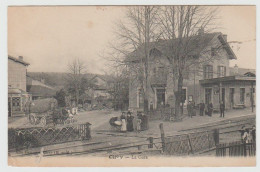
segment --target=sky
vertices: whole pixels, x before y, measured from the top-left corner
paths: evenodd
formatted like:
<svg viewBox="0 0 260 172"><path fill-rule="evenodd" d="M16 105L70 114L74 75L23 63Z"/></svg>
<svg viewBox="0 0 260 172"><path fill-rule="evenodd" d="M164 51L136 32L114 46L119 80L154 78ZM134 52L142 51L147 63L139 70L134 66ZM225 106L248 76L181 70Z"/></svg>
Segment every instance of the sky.
<svg viewBox="0 0 260 172"><path fill-rule="evenodd" d="M116 21L123 19L125 7L116 6L63 6L25 7L8 7L8 54L15 57L23 56L25 61L31 63L27 70L30 72L66 72L67 66L73 59L78 58L84 61L87 67L87 71L91 73L96 73L103 74L108 70L106 61L102 58L101 54L108 47L108 43L113 41L113 30ZM219 18L220 28L216 30L228 35L228 42L233 41L239 41L243 43L239 44L230 44L238 59L230 61L230 66L234 66L236 63L239 67L256 69L256 44L255 40L256 34L256 10L254 6L219 6Z"/></svg>

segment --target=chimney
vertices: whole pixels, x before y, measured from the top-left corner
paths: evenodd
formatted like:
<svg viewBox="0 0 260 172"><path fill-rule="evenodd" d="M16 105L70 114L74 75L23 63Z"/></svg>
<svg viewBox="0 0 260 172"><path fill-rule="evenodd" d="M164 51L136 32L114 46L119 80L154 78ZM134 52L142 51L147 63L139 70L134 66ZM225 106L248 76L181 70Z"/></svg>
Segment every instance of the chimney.
<svg viewBox="0 0 260 172"><path fill-rule="evenodd" d="M238 68L237 64L235 64L234 69L234 74L237 75L238 75Z"/></svg>
<svg viewBox="0 0 260 172"><path fill-rule="evenodd" d="M19 56L18 59L22 61L23 61L23 56Z"/></svg>
<svg viewBox="0 0 260 172"><path fill-rule="evenodd" d="M228 35L224 34L222 35L225 41L227 42L227 36Z"/></svg>

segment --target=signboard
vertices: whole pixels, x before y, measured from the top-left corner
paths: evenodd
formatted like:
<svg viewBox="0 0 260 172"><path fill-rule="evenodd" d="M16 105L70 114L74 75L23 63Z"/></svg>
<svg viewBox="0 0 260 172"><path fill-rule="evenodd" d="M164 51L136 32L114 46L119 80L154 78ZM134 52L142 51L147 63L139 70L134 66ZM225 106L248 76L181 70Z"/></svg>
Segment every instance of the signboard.
<svg viewBox="0 0 260 172"><path fill-rule="evenodd" d="M191 95L188 96L188 101L191 102L193 101L193 96Z"/></svg>

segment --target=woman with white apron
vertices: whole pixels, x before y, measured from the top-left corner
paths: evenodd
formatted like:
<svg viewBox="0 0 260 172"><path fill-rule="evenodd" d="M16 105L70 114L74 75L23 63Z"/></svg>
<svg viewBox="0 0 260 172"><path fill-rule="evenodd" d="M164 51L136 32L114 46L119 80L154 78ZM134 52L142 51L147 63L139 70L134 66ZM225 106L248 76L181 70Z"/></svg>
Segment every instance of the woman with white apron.
<svg viewBox="0 0 260 172"><path fill-rule="evenodd" d="M128 131L127 130L126 125L126 120L124 119L122 119L121 131L124 132Z"/></svg>

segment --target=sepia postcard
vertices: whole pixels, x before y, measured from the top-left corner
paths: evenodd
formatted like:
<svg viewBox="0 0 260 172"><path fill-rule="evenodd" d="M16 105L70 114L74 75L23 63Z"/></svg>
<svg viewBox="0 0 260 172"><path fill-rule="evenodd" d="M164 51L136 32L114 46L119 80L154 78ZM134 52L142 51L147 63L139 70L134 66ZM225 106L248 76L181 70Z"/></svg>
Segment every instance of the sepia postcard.
<svg viewBox="0 0 260 172"><path fill-rule="evenodd" d="M31 167L228 167L256 166L256 6L223 6L169 5L161 6L155 5L133 6L8 6L8 35L8 166Z"/></svg>

